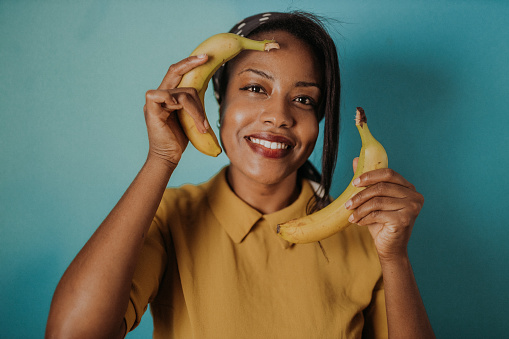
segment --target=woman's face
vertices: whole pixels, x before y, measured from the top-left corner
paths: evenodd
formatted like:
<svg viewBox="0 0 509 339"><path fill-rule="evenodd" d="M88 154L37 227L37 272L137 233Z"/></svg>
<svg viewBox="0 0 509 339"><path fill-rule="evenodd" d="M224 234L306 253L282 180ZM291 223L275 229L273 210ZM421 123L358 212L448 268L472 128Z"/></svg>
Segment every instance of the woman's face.
<svg viewBox="0 0 509 339"><path fill-rule="evenodd" d="M297 169L305 162L312 152L318 135L317 109L321 96L321 74L320 69L310 48L291 34L281 31L259 34L252 39L275 39L280 45L280 49L267 52L251 51L244 51L229 64L229 82L221 108L222 119L221 128L221 138L224 149L231 162L230 175L264 184L275 184L296 174Z"/></svg>

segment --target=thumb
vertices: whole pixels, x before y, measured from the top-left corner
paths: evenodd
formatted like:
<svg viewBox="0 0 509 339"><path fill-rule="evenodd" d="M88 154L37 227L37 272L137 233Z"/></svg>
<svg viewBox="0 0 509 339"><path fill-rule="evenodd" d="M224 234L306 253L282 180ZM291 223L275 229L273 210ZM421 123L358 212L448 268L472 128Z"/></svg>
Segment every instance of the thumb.
<svg viewBox="0 0 509 339"><path fill-rule="evenodd" d="M359 158L357 157L353 159L353 169L354 173L356 171Z"/></svg>

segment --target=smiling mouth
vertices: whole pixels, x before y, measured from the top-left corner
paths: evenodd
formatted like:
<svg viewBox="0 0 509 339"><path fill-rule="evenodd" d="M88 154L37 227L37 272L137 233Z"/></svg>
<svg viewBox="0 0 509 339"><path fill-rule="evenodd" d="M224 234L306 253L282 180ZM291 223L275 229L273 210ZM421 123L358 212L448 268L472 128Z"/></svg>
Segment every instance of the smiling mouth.
<svg viewBox="0 0 509 339"><path fill-rule="evenodd" d="M247 139L251 142L255 144L259 144L259 145L268 149L280 149L284 150L290 148L291 146L287 144L280 142L269 141L267 140L256 138L251 137L247 137Z"/></svg>

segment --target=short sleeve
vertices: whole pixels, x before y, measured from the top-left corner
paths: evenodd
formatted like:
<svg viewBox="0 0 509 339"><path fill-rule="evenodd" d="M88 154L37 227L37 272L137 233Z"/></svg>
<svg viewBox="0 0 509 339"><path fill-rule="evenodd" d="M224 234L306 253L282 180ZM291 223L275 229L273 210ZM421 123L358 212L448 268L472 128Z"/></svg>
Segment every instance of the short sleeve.
<svg viewBox="0 0 509 339"><path fill-rule="evenodd" d="M365 309L364 314L365 321L362 338L366 339L383 339L388 338L388 333L387 318L385 300L385 295L383 283L383 279L381 277L379 282L378 282L376 287L373 291L373 296L370 305Z"/></svg>
<svg viewBox="0 0 509 339"><path fill-rule="evenodd" d="M127 326L127 331L131 331L140 323L142 316L148 308L148 304L156 297L160 283L167 269L167 263L173 259L167 256L174 254L171 238L165 226L167 221L165 208L160 206L152 223L147 234L140 256L137 263L134 276L132 281L129 304L124 318Z"/></svg>

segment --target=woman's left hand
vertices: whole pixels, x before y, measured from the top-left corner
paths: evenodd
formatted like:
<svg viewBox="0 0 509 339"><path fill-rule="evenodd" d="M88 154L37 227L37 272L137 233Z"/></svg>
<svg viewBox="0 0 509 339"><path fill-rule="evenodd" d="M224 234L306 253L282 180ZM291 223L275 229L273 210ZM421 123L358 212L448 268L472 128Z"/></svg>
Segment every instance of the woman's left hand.
<svg viewBox="0 0 509 339"><path fill-rule="evenodd" d="M407 255L407 245L416 219L424 203L424 197L416 191L415 187L398 173L391 169L380 169L365 173L357 178L354 182L355 187L368 187L352 197L346 205L348 209L355 210L348 221L363 226L367 226L373 238L380 259L389 259ZM355 169L357 162L355 158L354 163Z"/></svg>

